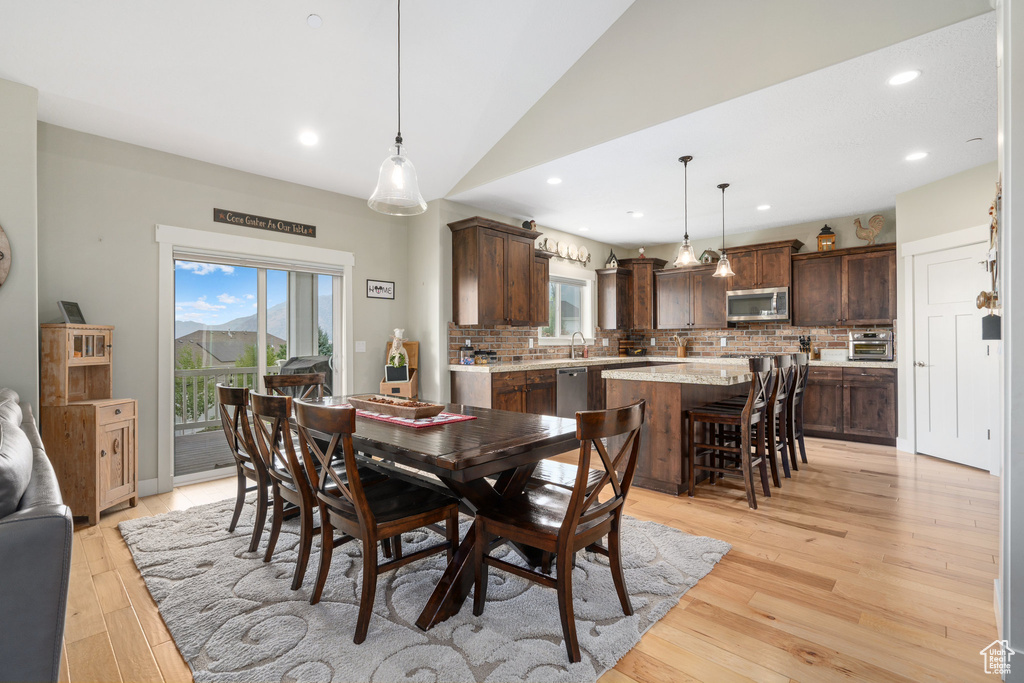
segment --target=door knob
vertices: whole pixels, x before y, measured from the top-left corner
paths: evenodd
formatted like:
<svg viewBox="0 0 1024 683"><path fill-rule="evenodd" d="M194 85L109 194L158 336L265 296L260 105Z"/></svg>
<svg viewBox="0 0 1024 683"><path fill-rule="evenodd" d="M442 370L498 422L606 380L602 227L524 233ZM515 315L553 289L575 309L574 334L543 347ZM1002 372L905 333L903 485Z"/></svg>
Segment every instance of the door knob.
<svg viewBox="0 0 1024 683"><path fill-rule="evenodd" d="M914 367L927 367L927 365L923 362L919 361L915 361L914 365L916 366Z"/></svg>

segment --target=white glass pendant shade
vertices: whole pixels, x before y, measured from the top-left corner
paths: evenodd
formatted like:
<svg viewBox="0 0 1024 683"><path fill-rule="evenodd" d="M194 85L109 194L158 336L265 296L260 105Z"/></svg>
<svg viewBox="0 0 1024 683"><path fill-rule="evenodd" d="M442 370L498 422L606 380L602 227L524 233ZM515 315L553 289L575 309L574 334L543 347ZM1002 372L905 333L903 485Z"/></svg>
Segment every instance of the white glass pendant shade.
<svg viewBox="0 0 1024 683"><path fill-rule="evenodd" d="M370 208L382 214L404 216L421 214L426 211L427 205L418 188L418 180L414 166L405 154L405 147L396 145L391 147L389 156L385 159L380 168L377 186L367 203Z"/></svg>
<svg viewBox="0 0 1024 683"><path fill-rule="evenodd" d="M697 262L693 248L688 239L684 239L678 253L677 258L674 263L675 267L682 267L696 264Z"/></svg>
<svg viewBox="0 0 1024 683"><path fill-rule="evenodd" d="M718 262L716 270L713 274L714 277L731 277L735 275L727 256L723 251Z"/></svg>

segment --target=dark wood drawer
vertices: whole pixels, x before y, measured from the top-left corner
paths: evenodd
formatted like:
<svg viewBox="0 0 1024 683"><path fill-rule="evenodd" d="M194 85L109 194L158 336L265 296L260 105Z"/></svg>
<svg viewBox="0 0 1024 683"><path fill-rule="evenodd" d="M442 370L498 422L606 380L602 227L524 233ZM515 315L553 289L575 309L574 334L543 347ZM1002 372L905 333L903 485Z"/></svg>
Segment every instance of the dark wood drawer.
<svg viewBox="0 0 1024 683"><path fill-rule="evenodd" d="M102 425L135 417L135 401L126 401L121 403L102 406L97 408L97 423Z"/></svg>
<svg viewBox="0 0 1024 683"><path fill-rule="evenodd" d="M526 371L519 371L515 372L495 373L491 374L491 384L492 390L508 389L525 385L527 380L527 375Z"/></svg>
<svg viewBox="0 0 1024 683"><path fill-rule="evenodd" d="M839 367L830 367L810 366L808 373L808 383L841 383L843 380L843 368Z"/></svg>
<svg viewBox="0 0 1024 683"><path fill-rule="evenodd" d="M527 384L542 384L553 383L557 381L557 370L553 368L549 369L531 370L526 372L526 380ZM518 373L508 373L511 374L520 374Z"/></svg>
<svg viewBox="0 0 1024 683"><path fill-rule="evenodd" d="M843 379L844 383L849 384L853 383L860 384L875 384L894 383L896 380L896 370L885 368L848 368L843 368Z"/></svg>

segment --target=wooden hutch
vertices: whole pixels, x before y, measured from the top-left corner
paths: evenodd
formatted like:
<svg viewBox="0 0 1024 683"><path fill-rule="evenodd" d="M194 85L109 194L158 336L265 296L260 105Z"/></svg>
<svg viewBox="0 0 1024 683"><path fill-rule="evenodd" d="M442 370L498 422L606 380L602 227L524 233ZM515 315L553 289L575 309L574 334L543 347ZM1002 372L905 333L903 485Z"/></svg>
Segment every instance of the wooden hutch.
<svg viewBox="0 0 1024 683"><path fill-rule="evenodd" d="M112 325L42 324L40 423L43 441L60 483L63 499L74 515L87 517L90 525L96 524L101 511L127 500L133 508L138 502L137 478L136 400L112 398Z"/></svg>

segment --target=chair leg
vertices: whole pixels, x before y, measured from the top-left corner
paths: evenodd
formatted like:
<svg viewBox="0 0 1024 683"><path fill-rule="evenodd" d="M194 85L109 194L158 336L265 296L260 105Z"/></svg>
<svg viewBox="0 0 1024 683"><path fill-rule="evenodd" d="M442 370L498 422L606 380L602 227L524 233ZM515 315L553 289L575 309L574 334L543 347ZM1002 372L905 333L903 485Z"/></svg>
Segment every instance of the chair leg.
<svg viewBox="0 0 1024 683"><path fill-rule="evenodd" d="M572 558L574 554L567 548L563 548L556 559L557 569L556 584L559 610L564 638L567 652L570 662L575 663L581 661L581 658L576 629L572 597Z"/></svg>
<svg viewBox="0 0 1024 683"><path fill-rule="evenodd" d="M695 487L695 460L697 456L695 446L696 422L691 416L688 422L688 435L689 443L687 463L688 471L688 497L694 497Z"/></svg>
<svg viewBox="0 0 1024 683"><path fill-rule="evenodd" d="M283 517L283 502L279 492L278 487L275 482L272 494L274 498L271 530L265 555L264 562L269 562L273 554L280 533Z"/></svg>
<svg viewBox="0 0 1024 683"><path fill-rule="evenodd" d="M245 499L247 480L244 474L241 466L236 463L237 475L237 490L236 501L232 517L228 528L228 532L234 532L239 518L244 505Z"/></svg>
<svg viewBox="0 0 1024 683"><path fill-rule="evenodd" d="M748 504L751 509L757 509L757 505L753 485L752 477L750 451L751 447L750 438L750 434L751 428L742 429L741 442L740 467L741 467L744 479L744 484L748 500Z"/></svg>
<svg viewBox="0 0 1024 683"><path fill-rule="evenodd" d="M454 554L459 544L459 534L458 507L453 509L446 522L446 537L448 541L447 560L450 564L454 558Z"/></svg>
<svg viewBox="0 0 1024 683"><path fill-rule="evenodd" d="M621 507L619 512L614 517L608 537L608 557L614 583L624 614L628 616L633 614L633 608L625 584L621 558L620 533Z"/></svg>
<svg viewBox="0 0 1024 683"><path fill-rule="evenodd" d="M550 575L552 568L552 562L555 554L543 550L541 556L541 562L540 569L545 575Z"/></svg>
<svg viewBox="0 0 1024 683"><path fill-rule="evenodd" d="M799 445L801 460L802 463L807 463L806 450L804 437L803 407L801 403L795 419L795 432L797 441Z"/></svg>
<svg viewBox="0 0 1024 683"><path fill-rule="evenodd" d="M766 458L772 455L770 449L766 447L764 432L759 432L759 436L756 449L756 456L759 460L758 465L762 488L763 493L765 497L771 497L771 490L769 485L768 466L766 463ZM774 458L772 458L772 466L773 474L777 475L777 469L773 466L775 465ZM764 428L762 422L759 428ZM748 466L751 467L750 462L748 460Z"/></svg>
<svg viewBox="0 0 1024 683"><path fill-rule="evenodd" d="M365 640L375 598L378 567L376 553L376 543L363 545L363 571L361 597L357 620L357 624L353 642L358 645Z"/></svg>
<svg viewBox="0 0 1024 683"><path fill-rule="evenodd" d="M486 561L488 537L482 518L478 518L475 522L475 535L474 558L475 577L474 592L473 615L478 616L482 615L486 600L488 569Z"/></svg>
<svg viewBox="0 0 1024 683"><path fill-rule="evenodd" d="M777 416L777 429L776 434L778 446L777 448L783 469L785 478L791 478L791 472L789 459L788 438L788 428L786 423L785 414Z"/></svg>
<svg viewBox="0 0 1024 683"><path fill-rule="evenodd" d="M256 551L265 526L268 504L268 495L267 488L265 483L260 483L257 488L256 510L255 515L252 536L248 551L252 553Z"/></svg>
<svg viewBox="0 0 1024 683"><path fill-rule="evenodd" d="M309 509L303 508L300 517L300 535L297 560L291 588L292 590L296 590L300 588L303 582L306 569L311 552L313 531L314 527L313 518L313 511L311 507ZM375 552L374 554L374 560L376 560Z"/></svg>
<svg viewBox="0 0 1024 683"><path fill-rule="evenodd" d="M396 559L401 559L403 556L401 535L399 534L391 538L391 541L395 558Z"/></svg>
<svg viewBox="0 0 1024 683"><path fill-rule="evenodd" d="M310 605L315 605L320 601L330 568L334 543L333 527L330 521L325 507L320 505L321 519L321 551L318 570L314 590L310 600Z"/></svg>
<svg viewBox="0 0 1024 683"><path fill-rule="evenodd" d="M383 555L385 559L389 559L393 557L393 552L390 539L386 538L380 541L381 546Z"/></svg>
<svg viewBox="0 0 1024 683"><path fill-rule="evenodd" d="M763 441L766 441L767 447L762 455L766 453L769 460L771 470L772 482L776 487L781 487L781 482L779 477L777 461L777 447L775 421L775 416L769 416L762 420L760 424L763 429ZM761 449L762 439L758 439L758 448Z"/></svg>
<svg viewBox="0 0 1024 683"><path fill-rule="evenodd" d="M787 448L789 454L791 465L793 471L798 471L797 446L795 433L796 429L795 424L795 416L791 410L786 416L786 426Z"/></svg>

